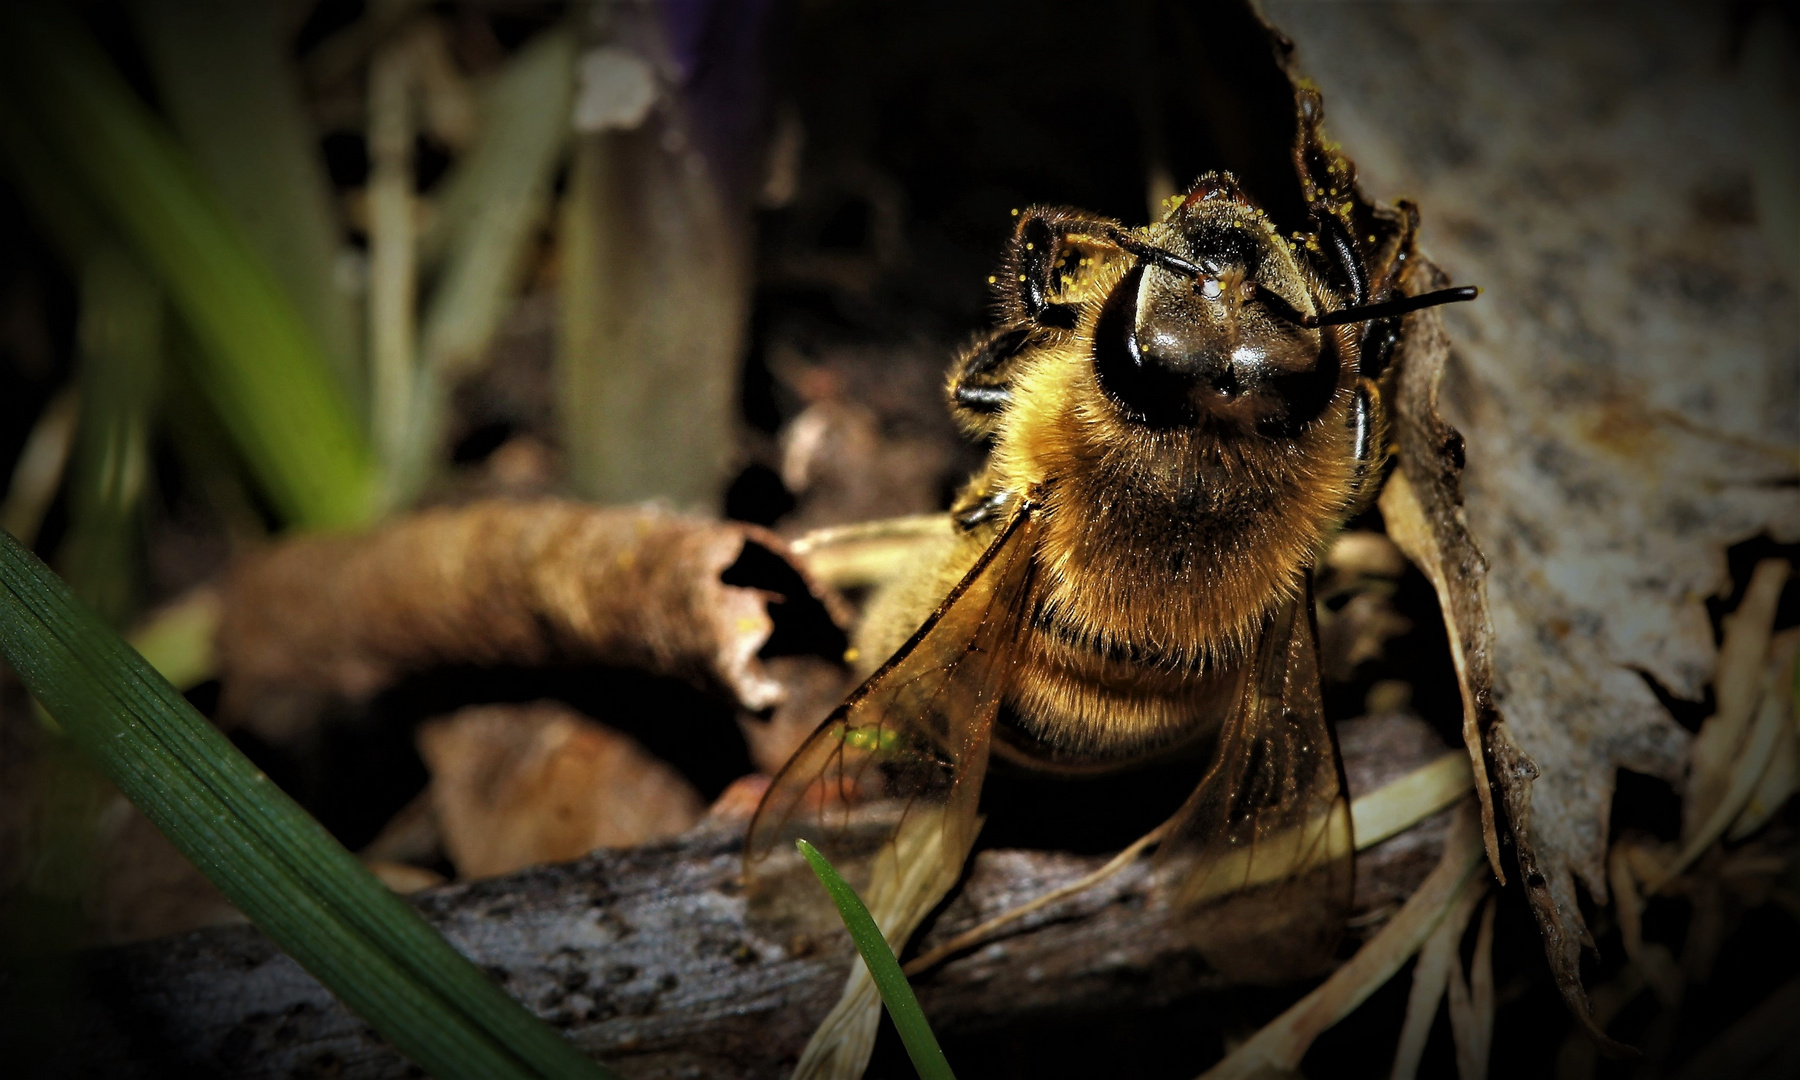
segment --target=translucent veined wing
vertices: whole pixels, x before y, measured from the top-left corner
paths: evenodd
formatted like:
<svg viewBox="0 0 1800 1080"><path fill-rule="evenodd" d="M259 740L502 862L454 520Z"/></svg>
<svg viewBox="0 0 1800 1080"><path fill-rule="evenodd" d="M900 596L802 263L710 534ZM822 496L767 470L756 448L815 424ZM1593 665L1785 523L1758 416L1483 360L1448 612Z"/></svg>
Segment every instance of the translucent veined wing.
<svg viewBox="0 0 1800 1080"><path fill-rule="evenodd" d="M1174 819L1158 853L1162 872L1172 886L1175 918L1211 963L1236 981L1274 983L1317 973L1329 964L1347 918L1354 879L1354 849L1348 802L1334 735L1324 718L1309 573L1303 595L1275 612L1243 677L1239 704L1221 727L1217 751L1204 778Z"/></svg>
<svg viewBox="0 0 1800 1080"><path fill-rule="evenodd" d="M1027 608L1038 510L1023 497L989 546L916 633L823 723L774 779L750 827L745 856L753 918L775 933L836 931L840 920L793 847L794 839L805 838L823 852L860 894L896 949L957 880L978 829L977 808L993 727Z"/></svg>

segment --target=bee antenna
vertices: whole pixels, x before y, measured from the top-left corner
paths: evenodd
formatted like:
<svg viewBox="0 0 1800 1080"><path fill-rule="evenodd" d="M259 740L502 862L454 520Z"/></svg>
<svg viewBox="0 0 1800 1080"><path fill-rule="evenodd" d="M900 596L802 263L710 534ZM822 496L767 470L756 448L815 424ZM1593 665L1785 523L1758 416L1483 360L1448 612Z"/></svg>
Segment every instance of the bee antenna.
<svg viewBox="0 0 1800 1080"><path fill-rule="evenodd" d="M1320 328L1348 323L1363 322L1396 316L1431 307L1474 300L1481 293L1478 287L1464 286L1444 289L1415 296L1405 296L1382 302L1350 307L1316 315L1303 316L1297 321L1309 328Z"/></svg>

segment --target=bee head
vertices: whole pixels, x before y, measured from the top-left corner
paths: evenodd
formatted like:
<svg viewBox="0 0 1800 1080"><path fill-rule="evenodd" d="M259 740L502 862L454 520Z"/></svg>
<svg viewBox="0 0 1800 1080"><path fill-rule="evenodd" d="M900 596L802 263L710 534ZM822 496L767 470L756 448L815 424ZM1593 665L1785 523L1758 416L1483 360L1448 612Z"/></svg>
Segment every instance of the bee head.
<svg viewBox="0 0 1800 1080"><path fill-rule="evenodd" d="M1180 204L1148 233L1158 253L1176 258L1146 258L1124 276L1107 301L1096 327L1095 360L1101 383L1127 418L1157 427L1209 423L1223 430L1274 436L1294 434L1319 417L1335 395L1342 365L1334 337L1305 324L1318 311L1313 289L1295 253L1228 174L1204 175Z"/></svg>

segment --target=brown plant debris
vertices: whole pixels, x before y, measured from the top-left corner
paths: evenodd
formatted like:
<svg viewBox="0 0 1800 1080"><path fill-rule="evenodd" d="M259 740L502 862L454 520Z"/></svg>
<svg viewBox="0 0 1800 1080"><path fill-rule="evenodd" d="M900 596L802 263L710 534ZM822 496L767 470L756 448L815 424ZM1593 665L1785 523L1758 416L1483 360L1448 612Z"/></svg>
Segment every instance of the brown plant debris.
<svg viewBox="0 0 1800 1080"><path fill-rule="evenodd" d="M623 847L673 837L696 823L704 808L697 792L677 771L655 759L629 738L554 702L523 706L475 706L423 725L416 739L431 776L429 793L447 853L462 879L493 877L537 863L568 861L600 847Z"/></svg>
<svg viewBox="0 0 1800 1080"><path fill-rule="evenodd" d="M789 638L832 639L844 617L840 601L806 577L777 536L752 526L695 519L648 508L602 509L563 501L486 502L410 515L363 536L303 536L237 566L228 581L218 641L223 684L222 715L277 740L292 734L319 695L363 701L402 676L442 665L533 665L585 661L676 677L726 695L745 710L768 710L783 702L785 689L758 657L785 620Z"/></svg>

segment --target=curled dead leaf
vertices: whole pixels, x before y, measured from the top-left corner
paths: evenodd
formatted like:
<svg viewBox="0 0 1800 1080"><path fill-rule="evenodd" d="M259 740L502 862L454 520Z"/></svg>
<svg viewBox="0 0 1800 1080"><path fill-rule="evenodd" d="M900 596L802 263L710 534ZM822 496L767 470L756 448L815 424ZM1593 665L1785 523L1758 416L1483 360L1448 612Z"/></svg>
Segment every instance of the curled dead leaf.
<svg viewBox="0 0 1800 1080"><path fill-rule="evenodd" d="M846 612L833 593L812 583L777 536L752 526L703 520L650 509L611 509L546 500L480 503L407 516L364 536L302 536L237 566L228 581L218 639L223 715L278 740L292 733L302 711L283 707L284 695L330 695L362 701L406 674L448 664L511 665L588 662L645 670L722 692L746 710L767 710L783 701L784 689L759 658L774 636L812 644L829 656Z"/></svg>

